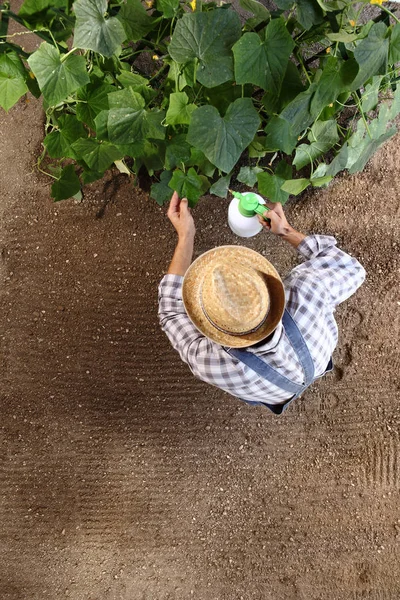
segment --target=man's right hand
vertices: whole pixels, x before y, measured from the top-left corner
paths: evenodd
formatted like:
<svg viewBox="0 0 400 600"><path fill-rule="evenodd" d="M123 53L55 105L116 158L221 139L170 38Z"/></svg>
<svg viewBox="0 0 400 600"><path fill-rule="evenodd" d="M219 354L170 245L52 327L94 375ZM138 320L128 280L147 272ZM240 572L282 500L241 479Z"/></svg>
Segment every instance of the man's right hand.
<svg viewBox="0 0 400 600"><path fill-rule="evenodd" d="M305 237L305 235L297 231L288 223L281 204L279 203L266 203L266 206L271 210L265 211L263 217L258 215L259 222L262 224L263 228L283 238L296 248Z"/></svg>

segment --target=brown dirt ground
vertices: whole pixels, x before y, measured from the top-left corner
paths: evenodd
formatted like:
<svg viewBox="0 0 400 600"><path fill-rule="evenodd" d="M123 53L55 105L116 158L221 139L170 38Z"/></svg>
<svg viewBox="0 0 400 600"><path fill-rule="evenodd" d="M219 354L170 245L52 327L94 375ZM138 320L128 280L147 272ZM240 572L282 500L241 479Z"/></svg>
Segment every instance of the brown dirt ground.
<svg viewBox="0 0 400 600"><path fill-rule="evenodd" d="M336 311L341 334L335 357L336 371L312 388L279 419L260 408L250 408L224 393L195 380L159 328L157 316L157 285L173 252L175 237L162 209L122 177L88 186L83 203L51 203L48 181L33 169L43 133L40 103L31 99L0 115L0 251L0 365L2 373L0 447L0 600L189 600L396 600L400 597L399 320L400 300L398 288L400 229L399 136L394 138L376 155L362 175L340 178L327 190L309 195L288 207L289 220L302 231L334 234L343 248L357 256L367 269L367 281L358 293ZM226 226L227 201L206 197L196 207L196 256L217 245L242 243ZM296 264L296 254L279 240L261 234L247 244L270 258L284 275Z"/></svg>

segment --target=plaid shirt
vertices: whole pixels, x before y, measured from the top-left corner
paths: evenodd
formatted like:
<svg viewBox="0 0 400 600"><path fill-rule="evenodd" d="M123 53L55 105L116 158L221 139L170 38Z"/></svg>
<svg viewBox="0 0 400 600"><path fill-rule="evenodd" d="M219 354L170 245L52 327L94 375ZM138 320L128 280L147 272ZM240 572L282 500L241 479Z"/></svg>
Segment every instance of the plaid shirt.
<svg viewBox="0 0 400 600"><path fill-rule="evenodd" d="M323 374L338 340L338 329L334 317L335 307L353 294L365 279L365 270L356 259L337 248L335 238L321 235L309 235L298 246L299 253L306 259L304 263L294 268L284 280L286 307L298 326L310 351L315 367L315 377ZM192 323L186 313L182 300L182 287L183 277L176 275L165 275L159 286L159 315L161 326L166 333L174 349L178 351L182 360L187 363L196 377L244 400L263 402L270 404L279 404L290 398L291 394L282 390L256 374L253 370L229 355L225 348L202 335ZM297 383L304 383L303 372L281 322L272 335L265 341L246 349L254 353L283 375Z"/></svg>

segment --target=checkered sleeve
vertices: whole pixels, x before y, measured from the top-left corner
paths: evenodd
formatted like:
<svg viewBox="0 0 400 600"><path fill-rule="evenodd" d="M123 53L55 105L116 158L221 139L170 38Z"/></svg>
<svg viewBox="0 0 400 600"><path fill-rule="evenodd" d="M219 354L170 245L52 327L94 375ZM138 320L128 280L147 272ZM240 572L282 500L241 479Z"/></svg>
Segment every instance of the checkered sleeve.
<svg viewBox="0 0 400 600"><path fill-rule="evenodd" d="M362 284L365 278L365 270L356 259L337 247L335 238L330 236L316 235L309 235L298 245L298 252L307 260L302 264L296 267L284 281L288 287L297 287L301 281L311 280L316 291L320 287L324 292L324 299L330 304L335 306L341 303L351 296Z"/></svg>
<svg viewBox="0 0 400 600"><path fill-rule="evenodd" d="M216 386L236 395L244 394L254 382L256 375L247 367L229 355L222 346L213 342L199 332L187 315L182 300L182 287L183 277L176 275L167 274L161 281L159 287L159 318L161 326L169 339L173 347L179 354L182 360L187 364L194 375L203 381Z"/></svg>

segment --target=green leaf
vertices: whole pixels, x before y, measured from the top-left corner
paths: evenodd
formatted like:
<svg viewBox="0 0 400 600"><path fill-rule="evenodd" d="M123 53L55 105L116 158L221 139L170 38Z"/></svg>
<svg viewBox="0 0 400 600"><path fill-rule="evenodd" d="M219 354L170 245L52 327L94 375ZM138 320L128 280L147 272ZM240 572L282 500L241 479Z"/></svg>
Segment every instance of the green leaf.
<svg viewBox="0 0 400 600"><path fill-rule="evenodd" d="M157 0L157 9L162 13L165 18L173 18L179 8L180 3L179 0Z"/></svg>
<svg viewBox="0 0 400 600"><path fill-rule="evenodd" d="M396 23L396 24L391 32L390 38L389 53L389 64L395 64L400 62L400 23Z"/></svg>
<svg viewBox="0 0 400 600"><path fill-rule="evenodd" d="M283 110L280 115L283 118L291 124L293 132L298 135L308 127L314 120L314 119L310 111L311 100L314 92L317 87L317 84L313 83L307 90L297 95Z"/></svg>
<svg viewBox="0 0 400 600"><path fill-rule="evenodd" d="M157 20L149 15L139 0L126 0L126 3L123 3L117 17L125 30L127 39L130 41L136 42L147 35L153 28L156 24Z"/></svg>
<svg viewBox="0 0 400 600"><path fill-rule="evenodd" d="M240 20L235 11L219 8L206 12L197 12L184 14L182 18L178 20L169 47L169 53L176 62L183 64L198 58L197 80L206 87L211 88L233 79L233 58L231 50L234 43L240 38L241 32Z"/></svg>
<svg viewBox="0 0 400 600"><path fill-rule="evenodd" d="M273 116L269 120L265 131L267 135L265 147L266 151L277 151L281 150L287 154L291 154L293 151L298 141L297 136L293 131L290 123L280 116Z"/></svg>
<svg viewBox="0 0 400 600"><path fill-rule="evenodd" d="M262 172L257 175L258 185L258 189L261 195L262 195L267 199L273 202L279 202L283 205L287 200L290 194L281 189L281 186L285 183L286 179L277 175L273 175L266 172Z"/></svg>
<svg viewBox="0 0 400 600"><path fill-rule="evenodd" d="M73 5L76 16L76 20L73 45L78 48L89 49L99 53L106 57L111 57L120 46L127 36L121 22L115 17L105 18L108 8L108 4L107 0L77 0Z"/></svg>
<svg viewBox="0 0 400 600"><path fill-rule="evenodd" d="M363 85L370 78L375 75L384 75L387 70L389 43L389 39L386 37L388 29L382 21L374 24L371 28L367 37L360 41L354 51L354 57L359 65L359 72L352 85L353 90L357 89Z"/></svg>
<svg viewBox="0 0 400 600"><path fill-rule="evenodd" d="M62 171L61 176L58 180L54 182L51 188L51 195L55 201L59 201L65 199L71 198L80 191L81 187L80 181L75 171L74 165L67 165Z"/></svg>
<svg viewBox="0 0 400 600"><path fill-rule="evenodd" d="M239 0L239 4L244 10L249 12L253 14L255 18L251 19L246 22L249 26L250 23L252 27L255 27L262 23L262 22L270 20L270 13L268 9L262 4L256 0Z"/></svg>
<svg viewBox="0 0 400 600"><path fill-rule="evenodd" d="M312 26L318 24L322 22L324 18L324 14L322 9L317 0L297 0L296 4L297 6L296 14L298 22L307 30L311 29Z"/></svg>
<svg viewBox="0 0 400 600"><path fill-rule="evenodd" d="M166 148L165 159L165 167L167 170L171 170L179 166L185 165L189 161L190 157L190 147L186 140L186 135L182 134L173 138L168 144Z"/></svg>
<svg viewBox="0 0 400 600"><path fill-rule="evenodd" d="M108 121L107 126L110 141L120 144L127 144L138 141L145 138L149 130L149 125L145 108L145 102L142 96L130 88L127 88L108 95L110 109L108 113Z"/></svg>
<svg viewBox="0 0 400 600"><path fill-rule="evenodd" d="M72 148L78 157L82 157L87 165L93 170L99 172L103 172L116 160L123 158L123 152L114 145L106 141L102 141L91 138L86 139L80 139L72 144Z"/></svg>
<svg viewBox="0 0 400 600"><path fill-rule="evenodd" d="M267 152L265 148L266 138L265 136L255 136L248 148L249 156L251 158L260 158L266 156Z"/></svg>
<svg viewBox="0 0 400 600"><path fill-rule="evenodd" d="M215 167L206 157L202 151L194 147L190 147L190 158L187 162L187 166L197 166L199 171L203 173L208 177L212 177L215 171Z"/></svg>
<svg viewBox="0 0 400 600"><path fill-rule="evenodd" d="M282 84L281 91L279 99L279 109L284 107L301 93L305 91L305 87L302 82L299 72L296 66L293 62L289 60L287 64L287 68L285 74ZM265 102L265 96L262 100L268 111L268 106Z"/></svg>
<svg viewBox="0 0 400 600"><path fill-rule="evenodd" d="M322 74L318 82L316 90L311 102L311 114L315 119L319 115L322 109L336 100L341 92L347 89L351 89L351 84L358 72L359 68L357 62L353 59L343 61L333 56L329 56L326 60Z"/></svg>
<svg viewBox="0 0 400 600"><path fill-rule="evenodd" d="M198 175L192 166L185 174L180 170L175 170L171 179L168 185L172 190L177 191L180 197L186 197L189 201L189 205L193 206L196 204L200 197L204 192L204 186L205 188L204 180Z"/></svg>
<svg viewBox="0 0 400 600"><path fill-rule="evenodd" d="M366 86L364 91L361 97L361 108L364 113L368 112L375 109L378 103L379 97L379 91L383 76L374 76L371 83Z"/></svg>
<svg viewBox="0 0 400 600"><path fill-rule="evenodd" d="M189 124L193 113L197 108L197 106L193 104L188 104L189 100L188 95L184 92L177 92L175 93L171 93L169 100L169 107L167 111L166 118L166 122L168 125Z"/></svg>
<svg viewBox="0 0 400 600"><path fill-rule="evenodd" d="M305 178L301 178L297 179L293 179L285 181L281 187L281 190L288 193L288 194L295 195L299 194L310 185L310 180Z"/></svg>
<svg viewBox="0 0 400 600"><path fill-rule="evenodd" d="M45 146L50 157L55 158L76 158L76 155L71 146L77 139L87 136L86 130L74 115L66 114L62 114L58 119L58 129L48 134L43 141L44 146Z"/></svg>
<svg viewBox="0 0 400 600"><path fill-rule="evenodd" d="M152 89L149 84L149 81L143 77L134 73L128 71L123 71L119 76L118 74L117 79L122 86L126 88L131 87L133 91L141 94L145 100L146 104L149 104L153 98L157 95L157 91Z"/></svg>
<svg viewBox="0 0 400 600"><path fill-rule="evenodd" d="M348 161L348 144L349 143L345 142L338 153L331 162L328 166L326 170L326 174L334 177L338 173L346 168Z"/></svg>
<svg viewBox="0 0 400 600"><path fill-rule="evenodd" d="M51 107L64 100L79 88L85 86L90 80L86 70L86 61L84 57L72 54L65 58L61 56L54 46L47 43L42 43L38 50L31 55L28 60L29 65L37 79L44 98Z"/></svg>
<svg viewBox="0 0 400 600"><path fill-rule="evenodd" d="M230 172L245 149L253 139L259 125L259 117L250 98L240 98L231 104L222 119L216 108L209 106L201 106L193 113L187 137L187 141L204 152L205 156L218 168L226 173Z"/></svg>
<svg viewBox="0 0 400 600"><path fill-rule="evenodd" d="M82 182L84 185L89 184L102 178L104 174L104 172L100 172L89 170L84 170L84 171L81 176Z"/></svg>
<svg viewBox="0 0 400 600"><path fill-rule="evenodd" d="M382 144L395 135L397 131L395 127L394 127L387 131L377 138L373 139L365 138L364 143L360 146L353 149L354 153L358 154L358 158L352 164L348 169L350 174L353 174L357 172L362 171L369 160ZM349 160L353 160L351 154L349 151Z"/></svg>
<svg viewBox="0 0 400 600"><path fill-rule="evenodd" d="M92 129L96 129L94 120L101 111L109 109L108 94L116 90L114 86L104 83L92 83L83 88L79 89L77 94L76 115L79 120L84 122Z"/></svg>
<svg viewBox="0 0 400 600"><path fill-rule="evenodd" d="M170 200L172 195L171 188L168 186L172 176L172 171L164 171L161 173L160 182L158 183L154 183L151 187L150 193L150 197L156 200L157 204L161 206Z"/></svg>
<svg viewBox="0 0 400 600"><path fill-rule="evenodd" d="M26 71L16 52L11 53L0 55L0 105L4 110L8 111L19 99L23 95L29 90L25 82L25 77Z"/></svg>
<svg viewBox="0 0 400 600"><path fill-rule="evenodd" d="M311 179L311 183L313 187L324 187L328 185L333 178L331 175L324 175L326 176L316 177L312 177Z"/></svg>
<svg viewBox="0 0 400 600"><path fill-rule="evenodd" d="M319 156L325 153L336 144L339 139L337 128L337 124L335 120L330 120L328 121L317 121L313 126L309 135L310 144L302 144L297 147L295 156L293 163L296 167L297 170L299 170L308 164L312 162Z"/></svg>
<svg viewBox="0 0 400 600"><path fill-rule="evenodd" d="M237 176L237 181L241 182L250 187L254 187L257 181L257 175L263 171L262 168L256 166L252 167L246 166L241 168Z"/></svg>
<svg viewBox="0 0 400 600"><path fill-rule="evenodd" d="M248 85L244 86L238 86L235 82L229 81L221 85L204 90L204 97L207 101L207 103L215 107L223 115L229 107L229 105L237 99L243 97L250 97L253 92L253 86Z"/></svg>
<svg viewBox="0 0 400 600"><path fill-rule="evenodd" d="M227 175L222 177L217 180L211 187L209 191L211 195L212 194L222 198L226 198L228 194L228 191L232 174Z"/></svg>
<svg viewBox="0 0 400 600"><path fill-rule="evenodd" d="M235 60L235 77L238 84L251 83L260 87L265 90L274 97L279 97L281 87L285 74L289 57L294 47L294 42L286 28L284 18L279 18L271 21L261 33L261 37L257 34L252 32L244 34L241 38L232 48Z"/></svg>

